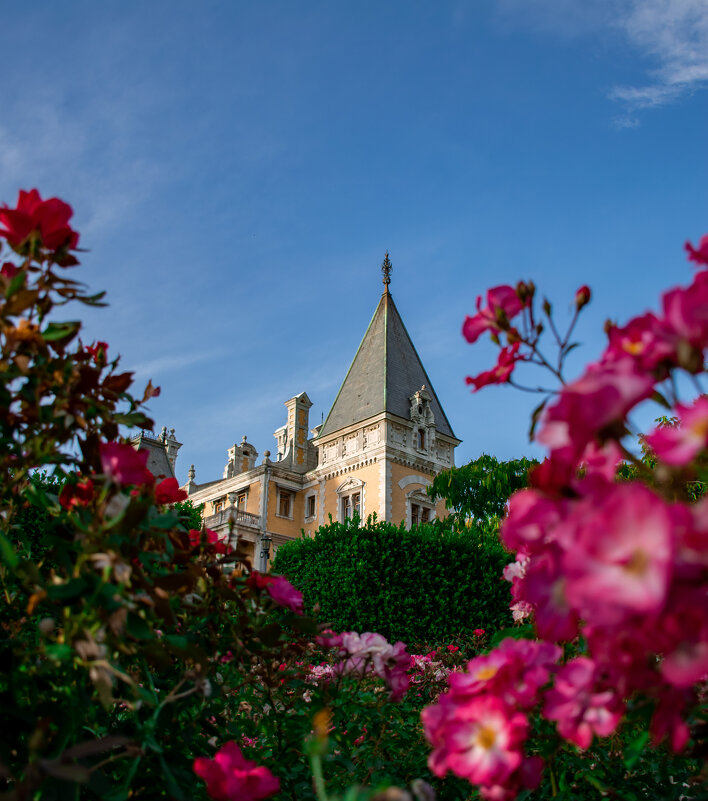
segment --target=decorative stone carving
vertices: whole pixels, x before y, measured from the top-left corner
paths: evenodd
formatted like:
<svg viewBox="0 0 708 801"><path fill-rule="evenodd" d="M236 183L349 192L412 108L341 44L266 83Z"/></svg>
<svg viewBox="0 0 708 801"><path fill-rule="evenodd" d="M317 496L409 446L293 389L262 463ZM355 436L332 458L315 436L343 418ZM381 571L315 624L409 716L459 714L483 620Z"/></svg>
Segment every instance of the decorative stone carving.
<svg viewBox="0 0 708 801"><path fill-rule="evenodd" d="M416 425L432 426L435 424L434 415L431 406L432 397L424 386L409 398L411 404L410 409L410 418Z"/></svg>

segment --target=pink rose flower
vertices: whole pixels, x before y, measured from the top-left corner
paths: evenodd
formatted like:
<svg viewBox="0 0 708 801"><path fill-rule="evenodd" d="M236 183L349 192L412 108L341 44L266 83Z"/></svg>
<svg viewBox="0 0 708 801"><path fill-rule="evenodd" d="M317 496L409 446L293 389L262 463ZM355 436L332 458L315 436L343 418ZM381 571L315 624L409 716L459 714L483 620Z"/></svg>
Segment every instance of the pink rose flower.
<svg viewBox="0 0 708 801"><path fill-rule="evenodd" d="M595 663L586 657L579 657L567 663L558 673L554 685L546 694L543 714L547 719L556 721L558 730L562 736L584 749L588 748L592 741L593 734L600 736L607 736L615 731L623 712L623 703L610 689L599 689L597 683L597 671Z"/></svg>
<svg viewBox="0 0 708 801"><path fill-rule="evenodd" d="M479 637L483 636L486 632L485 633L485 629L478 628L474 630L473 631L473 635Z"/></svg>
<svg viewBox="0 0 708 801"><path fill-rule="evenodd" d="M206 781L208 795L216 801L256 801L273 795L280 789L280 781L266 767L260 766L244 757L239 746L232 740L223 746L212 759L200 757L195 759L193 767L195 773Z"/></svg>
<svg viewBox="0 0 708 801"><path fill-rule="evenodd" d="M587 445L593 440L598 432L616 423L623 423L628 412L639 402L649 397L653 391L654 379L639 370L632 359L625 359L613 362L591 364L581 378L563 388L557 401L547 409L536 440L550 449L552 458L558 455L571 469L572 475Z"/></svg>
<svg viewBox="0 0 708 801"><path fill-rule="evenodd" d="M275 603L299 615L303 615L303 596L301 592L294 588L292 584L283 576L275 576L264 574L254 570L249 577L248 582L251 586L266 590Z"/></svg>
<svg viewBox="0 0 708 801"><path fill-rule="evenodd" d="M614 440L610 440L602 446L598 445L595 441L590 442L581 456L581 462L584 466L586 476L598 476L608 481L614 481L618 466L622 463L624 456L620 448Z"/></svg>
<svg viewBox="0 0 708 801"><path fill-rule="evenodd" d="M694 248L689 241L686 242L684 247L688 254L688 259L698 265L708 266L708 233L700 239L698 248Z"/></svg>
<svg viewBox="0 0 708 801"><path fill-rule="evenodd" d="M558 549L549 547L545 552L534 557L531 561L524 577L514 589L514 597L530 604L534 609L537 635L553 642L572 640L578 632L578 615L568 602L565 591L566 579L561 569L560 553Z"/></svg>
<svg viewBox="0 0 708 801"><path fill-rule="evenodd" d="M149 456L148 451L138 451L128 444L114 442L100 443L99 450L100 458L103 472L117 483L127 485L152 485L156 479L148 469L146 465Z"/></svg>
<svg viewBox="0 0 708 801"><path fill-rule="evenodd" d="M602 358L603 362L615 361L630 357L635 360L642 370L651 371L663 364L668 365L675 363L677 350L680 339L674 330L665 322L652 313L647 313L633 319L623 327L613 326L608 331L609 344Z"/></svg>
<svg viewBox="0 0 708 801"><path fill-rule="evenodd" d="M692 284L685 288L678 287L665 293L662 297L664 321L674 333L698 350L702 350L708 342L708 272L702 271L697 273Z"/></svg>
<svg viewBox="0 0 708 801"><path fill-rule="evenodd" d="M350 673L364 675L369 672L383 679L388 686L393 700L400 700L407 692L410 682L408 674L412 661L403 642L389 643L383 635L371 632L365 632L361 635L356 632L346 632L338 635L317 637L317 642L326 647L338 648L343 661L336 667L337 671L345 674Z"/></svg>
<svg viewBox="0 0 708 801"><path fill-rule="evenodd" d="M487 295L487 306L483 309L481 308L482 298L478 296L477 303L478 313L472 317L468 316L465 320L462 331L463 335L470 344L474 343L482 333L489 330L494 331L503 330L511 319L522 310L524 306L515 289L508 285L501 285L488 290Z"/></svg>
<svg viewBox="0 0 708 801"><path fill-rule="evenodd" d="M477 785L503 785L521 764L523 758L522 747L528 733L528 722L525 715L510 708L499 698L489 695L482 695L457 704L449 695L443 695L437 705L427 707L421 712L425 736L434 748L427 763L432 772L441 778L449 771Z"/></svg>
<svg viewBox="0 0 708 801"><path fill-rule="evenodd" d="M544 642L507 638L488 654L474 658L469 662L465 671L452 674L449 681L451 696L460 699L469 698L482 694L492 694L501 698L509 705L530 708L538 701L538 691L548 681L561 652L558 646Z"/></svg>
<svg viewBox="0 0 708 801"><path fill-rule="evenodd" d="M564 553L561 567L567 581L563 591L571 606L589 622L602 624L615 623L632 613L648 614L658 612L665 601L671 575L673 551L673 521L670 507L642 484L609 485L604 495L589 497L582 510L578 510L566 534L568 546Z"/></svg>
<svg viewBox="0 0 708 801"><path fill-rule="evenodd" d="M512 346L504 347L500 349L496 366L490 370L481 373L475 377L469 376L464 379L468 385L474 385L474 392L478 391L482 388L489 385L506 383L509 379L518 361L523 360L523 357L518 355L520 343L516 342Z"/></svg>
<svg viewBox="0 0 708 801"><path fill-rule="evenodd" d="M500 530L500 537L505 546L512 551L533 552L543 546L544 542L552 536L553 530L565 516L567 504L546 497L536 490L527 488L515 492L510 499L507 515L502 522ZM517 557L517 561L522 562L523 558Z"/></svg>
<svg viewBox="0 0 708 801"><path fill-rule="evenodd" d="M685 712L687 701L694 701L690 693L685 691L674 691L670 693L664 692L659 699L652 718L650 729L653 744L657 745L667 736L672 750L677 753L683 750L690 737L689 728L682 716Z"/></svg>
<svg viewBox="0 0 708 801"><path fill-rule="evenodd" d="M646 437L647 444L652 448L658 458L667 464L675 466L682 466L693 460L708 444L708 399L704 397L699 397L692 406L676 405L676 412L679 419L679 424L674 426L668 425L658 427Z"/></svg>

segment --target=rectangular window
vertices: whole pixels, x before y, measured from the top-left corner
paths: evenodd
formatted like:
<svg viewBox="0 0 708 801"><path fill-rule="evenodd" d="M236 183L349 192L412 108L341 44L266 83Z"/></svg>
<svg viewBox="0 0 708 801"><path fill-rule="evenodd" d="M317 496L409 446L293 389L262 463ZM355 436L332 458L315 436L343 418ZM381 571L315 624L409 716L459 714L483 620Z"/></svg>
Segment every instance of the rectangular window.
<svg viewBox="0 0 708 801"><path fill-rule="evenodd" d="M237 508L242 511L245 511L246 507L247 497L247 492L245 491L237 494L236 503Z"/></svg>
<svg viewBox="0 0 708 801"><path fill-rule="evenodd" d="M310 518L315 516L316 508L316 499L314 495L309 495L306 500L306 517Z"/></svg>
<svg viewBox="0 0 708 801"><path fill-rule="evenodd" d="M418 504L411 504L411 526L415 526L419 524L420 520L420 516L421 508Z"/></svg>
<svg viewBox="0 0 708 801"><path fill-rule="evenodd" d="M355 514L361 517L361 492L356 492L349 495L341 497L341 504L342 520L353 517Z"/></svg>
<svg viewBox="0 0 708 801"><path fill-rule="evenodd" d="M427 507L422 507L421 516L421 522L425 523L430 521L430 511Z"/></svg>
<svg viewBox="0 0 708 801"><path fill-rule="evenodd" d="M223 510L224 506L224 504L223 500L219 500L214 502L214 514L216 514Z"/></svg>
<svg viewBox="0 0 708 801"><path fill-rule="evenodd" d="M418 432L418 446L420 450L424 450L425 448L425 430L421 428Z"/></svg>
<svg viewBox="0 0 708 801"><path fill-rule="evenodd" d="M292 493L284 490L279 490L278 513L280 517L292 517Z"/></svg>

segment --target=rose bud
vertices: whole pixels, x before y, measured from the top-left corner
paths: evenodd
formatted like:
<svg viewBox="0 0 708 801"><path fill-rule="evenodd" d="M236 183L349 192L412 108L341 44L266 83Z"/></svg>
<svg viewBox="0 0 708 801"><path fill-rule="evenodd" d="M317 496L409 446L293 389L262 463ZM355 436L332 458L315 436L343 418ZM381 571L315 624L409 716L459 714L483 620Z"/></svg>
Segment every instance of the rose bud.
<svg viewBox="0 0 708 801"><path fill-rule="evenodd" d="M588 304L591 298L591 292L588 286L585 285L580 287L577 291L575 295L575 303L578 310L582 309L584 306Z"/></svg>

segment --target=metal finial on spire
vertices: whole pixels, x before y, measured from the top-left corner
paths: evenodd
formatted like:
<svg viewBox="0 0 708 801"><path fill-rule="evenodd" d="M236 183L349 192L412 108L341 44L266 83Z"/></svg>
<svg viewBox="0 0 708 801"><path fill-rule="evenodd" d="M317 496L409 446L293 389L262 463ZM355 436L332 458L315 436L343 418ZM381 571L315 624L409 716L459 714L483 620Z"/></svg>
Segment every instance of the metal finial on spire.
<svg viewBox="0 0 708 801"><path fill-rule="evenodd" d="M385 287L385 291L388 292L388 285L390 284L391 278L390 277L392 268L392 264L390 260L388 251L386 251L384 260L382 264L381 269L383 276L383 283Z"/></svg>

